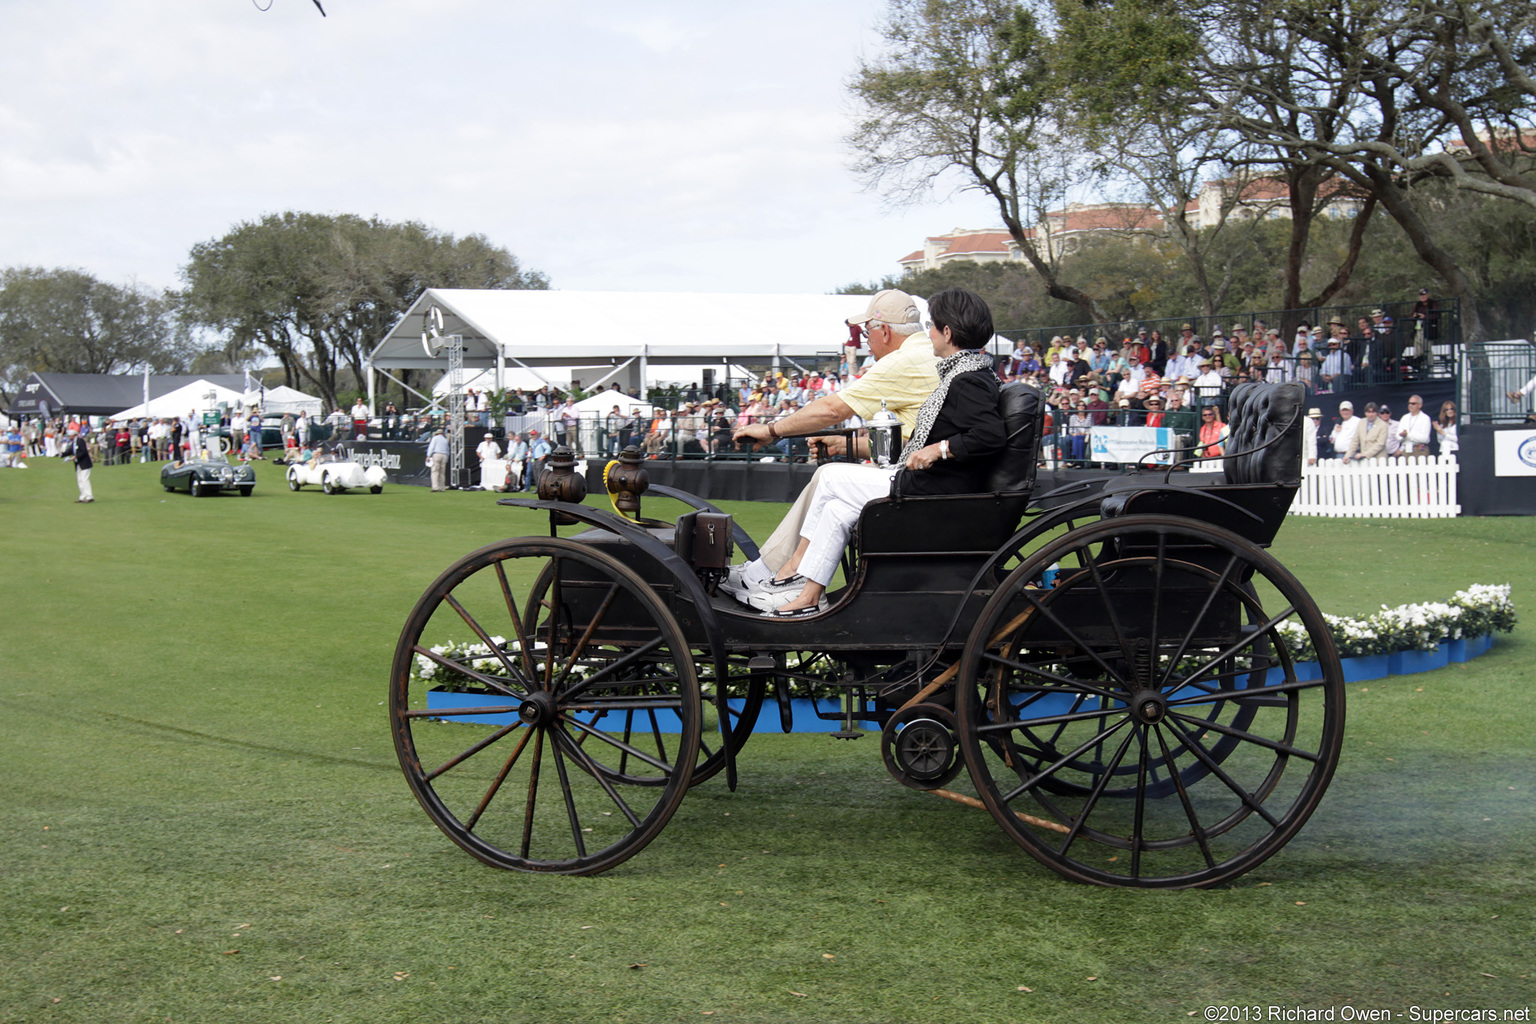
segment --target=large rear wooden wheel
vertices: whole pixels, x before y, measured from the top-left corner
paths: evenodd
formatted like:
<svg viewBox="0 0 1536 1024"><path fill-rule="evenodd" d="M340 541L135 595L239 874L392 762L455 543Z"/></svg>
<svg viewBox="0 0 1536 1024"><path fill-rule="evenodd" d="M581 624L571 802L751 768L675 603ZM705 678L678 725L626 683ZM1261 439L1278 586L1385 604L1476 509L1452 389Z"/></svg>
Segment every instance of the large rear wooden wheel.
<svg viewBox="0 0 1536 1024"><path fill-rule="evenodd" d="M1066 877L1097 884L1145 887L1210 886L1250 870L1286 845L1316 808L1338 762L1344 719L1342 672L1324 618L1298 581L1266 551L1227 531L1185 518L1147 515L1100 521L1049 542L1015 570L989 601L970 635L961 665L956 712L961 751L978 793L1003 830L1031 855ZM1289 653L1288 643L1306 640L1317 660L1305 665ZM1056 588L1037 587L1042 567L1060 564Z"/></svg>
<svg viewBox="0 0 1536 1024"><path fill-rule="evenodd" d="M389 701L394 743L407 780L428 816L458 845L491 866L586 875L611 868L643 849L661 831L685 795L698 760L701 724L700 689L689 647L673 617L639 576L603 552L561 539L518 538L490 545L466 556L443 573L418 601L400 636L393 665Z"/></svg>

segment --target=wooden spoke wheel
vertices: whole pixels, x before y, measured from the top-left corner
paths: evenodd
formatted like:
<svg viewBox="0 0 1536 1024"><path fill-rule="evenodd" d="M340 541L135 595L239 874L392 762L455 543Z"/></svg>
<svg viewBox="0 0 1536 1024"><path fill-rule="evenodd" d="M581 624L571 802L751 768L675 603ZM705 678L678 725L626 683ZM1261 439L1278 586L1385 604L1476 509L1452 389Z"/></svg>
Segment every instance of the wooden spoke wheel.
<svg viewBox="0 0 1536 1024"><path fill-rule="evenodd" d="M700 738L698 760L692 772L692 784L697 785L715 776L726 766L725 747L729 743L732 754L739 753L754 729L766 690L766 682L761 676L748 673L746 656L731 656L727 664L729 692L740 696L728 696L728 730L719 729L715 687L716 664L707 649L694 648L691 653L701 684ZM529 594L525 617L531 620L544 615L552 615L568 629L573 616L570 599L581 592L568 586L563 589L559 606L555 605L551 589L553 569L547 564L540 572ZM610 724L627 737L637 729L643 732L653 728L648 713L642 710L626 710L621 722L616 716ZM633 780L633 784L657 784L662 780L642 773Z"/></svg>
<svg viewBox="0 0 1536 1024"><path fill-rule="evenodd" d="M1233 533L1185 518L1141 514L1090 524L1049 542L1016 569L989 601L968 639L960 669L955 711L961 752L982 801L1007 834L1042 863L1074 880L1117 886L1183 887L1216 885L1256 867L1292 838L1317 806L1338 762L1344 719L1342 672L1325 621L1306 591L1271 555ZM1309 640L1318 662L1300 665L1288 652L1287 641ZM1036 587L1043 566L1062 566L1054 589Z"/></svg>
<svg viewBox="0 0 1536 1024"><path fill-rule="evenodd" d="M467 555L446 570L417 602L402 631L391 672L390 711L395 746L407 780L428 816L458 845L489 865L521 870L587 875L611 868L643 849L663 828L685 795L699 760L701 723L700 688L687 641L669 611L639 576L606 554L568 540L529 537L498 542Z"/></svg>

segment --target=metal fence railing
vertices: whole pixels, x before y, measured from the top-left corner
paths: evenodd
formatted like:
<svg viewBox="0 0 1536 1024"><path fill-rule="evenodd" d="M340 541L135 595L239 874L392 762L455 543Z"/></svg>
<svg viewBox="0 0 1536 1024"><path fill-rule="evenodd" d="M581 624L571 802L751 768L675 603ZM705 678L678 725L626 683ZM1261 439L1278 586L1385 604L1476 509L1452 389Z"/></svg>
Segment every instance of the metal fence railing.
<svg viewBox="0 0 1536 1024"><path fill-rule="evenodd" d="M1521 397L1517 393L1536 377L1536 345L1524 339L1467 343L1460 352L1461 405L1464 419L1470 422L1494 423L1523 421L1532 412L1536 389Z"/></svg>

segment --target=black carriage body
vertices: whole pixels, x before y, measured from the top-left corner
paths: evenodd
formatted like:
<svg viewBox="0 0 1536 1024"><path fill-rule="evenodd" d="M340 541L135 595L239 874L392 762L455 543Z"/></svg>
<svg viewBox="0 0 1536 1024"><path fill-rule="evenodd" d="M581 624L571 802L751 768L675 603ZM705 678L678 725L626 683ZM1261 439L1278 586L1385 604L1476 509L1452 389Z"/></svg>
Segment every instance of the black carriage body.
<svg viewBox="0 0 1536 1024"><path fill-rule="evenodd" d="M1011 536L1024 511L1025 501L1014 496L964 496L875 502L860 525L854 576L827 613L789 623L761 615L721 593L700 604L697 591L683 584L676 571L633 542L633 534L597 528L575 535L572 540L610 555L639 574L666 603L692 643L708 648L710 623L716 624L730 651L840 650L884 653L898 659L912 649L963 645L965 632L998 581L995 575L981 572L997 555L997 546L976 546L977 537ZM575 567L561 577L575 589L569 597L577 623L594 613L603 591L600 579L581 580ZM658 544L672 549L675 534L671 526L643 527Z"/></svg>

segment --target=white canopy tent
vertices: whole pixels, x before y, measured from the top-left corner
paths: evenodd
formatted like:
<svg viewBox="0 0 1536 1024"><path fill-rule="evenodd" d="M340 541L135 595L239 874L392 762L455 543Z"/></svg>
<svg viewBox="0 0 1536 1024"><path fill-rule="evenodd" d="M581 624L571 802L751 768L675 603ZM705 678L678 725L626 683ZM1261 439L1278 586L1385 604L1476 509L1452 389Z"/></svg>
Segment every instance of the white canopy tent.
<svg viewBox="0 0 1536 1024"><path fill-rule="evenodd" d="M296 414L302 411L312 417L319 417L322 412L322 400L317 397L311 396L285 385L280 385L275 387L245 392L244 401L246 406L259 405L264 415Z"/></svg>
<svg viewBox="0 0 1536 1024"><path fill-rule="evenodd" d="M129 419L178 417L190 412L200 412L214 407L223 402L232 409L240 407L244 400L243 393L205 380L198 380L141 404L111 415L107 418L114 421Z"/></svg>
<svg viewBox="0 0 1536 1024"><path fill-rule="evenodd" d="M616 405L626 416L638 411L649 414L653 411L652 405L645 401L628 396L619 391L599 391L573 404L572 408L579 416L607 415Z"/></svg>
<svg viewBox="0 0 1536 1024"><path fill-rule="evenodd" d="M373 350L368 361L370 403L374 394L376 369L448 369L447 351L429 355L420 340L431 309L437 306L444 319L443 335L461 335L464 371L494 369L499 376L509 364L539 374L540 367L583 368L577 375L585 388L597 387L627 370L643 388L650 365L727 366L744 363L805 365L837 354L849 335L844 320L864 313L870 298L864 295L789 295L428 289ZM508 386L493 376L493 386Z"/></svg>

